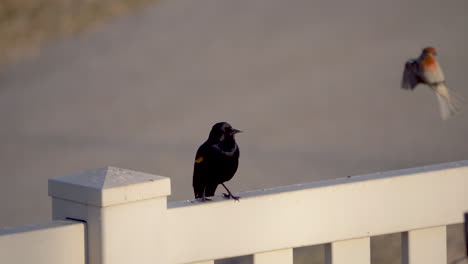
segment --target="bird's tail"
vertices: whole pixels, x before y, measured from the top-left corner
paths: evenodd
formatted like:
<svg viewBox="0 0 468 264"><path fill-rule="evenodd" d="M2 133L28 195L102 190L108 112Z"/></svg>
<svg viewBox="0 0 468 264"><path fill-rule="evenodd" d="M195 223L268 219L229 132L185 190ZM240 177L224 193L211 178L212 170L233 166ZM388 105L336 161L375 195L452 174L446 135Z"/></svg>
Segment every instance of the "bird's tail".
<svg viewBox="0 0 468 264"><path fill-rule="evenodd" d="M438 83L434 88L435 93L436 93L439 106L442 119L446 120L452 117L461 110L462 106L465 104L465 100L460 96L456 94L453 90L449 90L445 84L446 83Z"/></svg>

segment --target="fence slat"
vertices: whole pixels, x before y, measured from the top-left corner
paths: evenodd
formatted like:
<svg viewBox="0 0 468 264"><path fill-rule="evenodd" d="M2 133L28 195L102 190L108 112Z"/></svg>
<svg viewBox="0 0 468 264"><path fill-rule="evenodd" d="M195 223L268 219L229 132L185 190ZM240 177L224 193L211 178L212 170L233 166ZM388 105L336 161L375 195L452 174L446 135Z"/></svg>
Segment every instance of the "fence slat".
<svg viewBox="0 0 468 264"><path fill-rule="evenodd" d="M189 264L214 264L214 260L208 260L210 261L195 262Z"/></svg>
<svg viewBox="0 0 468 264"><path fill-rule="evenodd" d="M446 232L446 226L440 226L438 227L434 227L410 231L402 233L402 264L415 264L419 263L430 264L436 264L447 263L447 255Z"/></svg>
<svg viewBox="0 0 468 264"><path fill-rule="evenodd" d="M265 252L254 254L254 264L293 264L293 251L290 247L290 249L277 250L273 251Z"/></svg>
<svg viewBox="0 0 468 264"><path fill-rule="evenodd" d="M370 264L370 240L369 236L364 238L354 239L335 242L326 245L325 250L325 264Z"/></svg>

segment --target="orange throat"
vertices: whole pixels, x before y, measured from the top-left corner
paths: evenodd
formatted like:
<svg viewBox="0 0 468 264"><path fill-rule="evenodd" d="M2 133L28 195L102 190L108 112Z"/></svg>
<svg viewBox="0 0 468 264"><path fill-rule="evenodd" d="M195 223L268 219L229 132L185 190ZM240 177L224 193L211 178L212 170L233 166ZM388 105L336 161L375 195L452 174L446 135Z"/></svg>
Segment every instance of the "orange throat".
<svg viewBox="0 0 468 264"><path fill-rule="evenodd" d="M437 62L435 57L431 55L426 55L424 59L422 60L422 64L425 69L432 69L437 67Z"/></svg>

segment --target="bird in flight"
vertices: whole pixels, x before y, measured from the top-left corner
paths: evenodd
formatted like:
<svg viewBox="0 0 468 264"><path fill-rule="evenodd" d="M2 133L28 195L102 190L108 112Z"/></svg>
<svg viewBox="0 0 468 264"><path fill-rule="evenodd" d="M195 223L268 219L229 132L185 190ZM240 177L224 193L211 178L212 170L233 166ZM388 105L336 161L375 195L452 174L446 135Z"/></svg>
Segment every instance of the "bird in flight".
<svg viewBox="0 0 468 264"><path fill-rule="evenodd" d="M451 117L460 110L461 104L462 104L461 99L454 96L453 91L449 91L446 85L443 71L437 60L437 52L435 48L431 47L427 47L423 49L421 54L418 58L410 59L406 62L401 85L402 88L408 90L414 90L416 86L420 83L426 84L428 86L435 92L439 106L442 119L445 120Z"/></svg>
<svg viewBox="0 0 468 264"><path fill-rule="evenodd" d="M228 122L219 122L214 125L211 130L208 138L199 148L196 154L193 175L193 185L195 197L201 199L201 201L210 201L209 197L214 196L217 187L220 183L227 191L223 196L237 200L241 197L234 196L224 183L232 179L238 168L239 158L239 148L235 140L234 135L242 131L233 128Z"/></svg>

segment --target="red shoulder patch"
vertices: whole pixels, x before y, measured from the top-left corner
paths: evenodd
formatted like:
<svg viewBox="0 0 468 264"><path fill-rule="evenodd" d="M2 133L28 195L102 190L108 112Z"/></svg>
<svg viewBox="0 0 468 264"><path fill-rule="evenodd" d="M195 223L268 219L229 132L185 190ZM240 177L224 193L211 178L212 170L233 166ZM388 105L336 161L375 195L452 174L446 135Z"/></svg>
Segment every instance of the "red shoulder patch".
<svg viewBox="0 0 468 264"><path fill-rule="evenodd" d="M195 159L195 163L197 163L197 164L202 162L204 159L204 157L202 156L200 156Z"/></svg>

